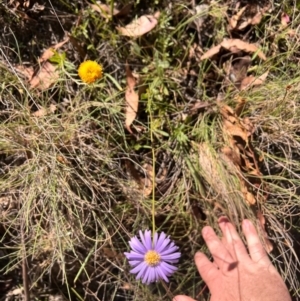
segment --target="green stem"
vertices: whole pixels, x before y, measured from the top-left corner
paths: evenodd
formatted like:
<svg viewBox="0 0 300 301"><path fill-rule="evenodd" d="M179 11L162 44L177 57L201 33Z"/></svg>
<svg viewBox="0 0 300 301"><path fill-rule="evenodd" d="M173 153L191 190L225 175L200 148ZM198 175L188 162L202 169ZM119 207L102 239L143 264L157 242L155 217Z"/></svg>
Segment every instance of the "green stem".
<svg viewBox="0 0 300 301"><path fill-rule="evenodd" d="M151 107L151 99L149 99L149 107L150 125L150 137L152 148L151 146L152 154L152 231L153 235L152 237L154 240L155 226L155 158L155 151L153 147L154 140L153 139L153 119Z"/></svg>

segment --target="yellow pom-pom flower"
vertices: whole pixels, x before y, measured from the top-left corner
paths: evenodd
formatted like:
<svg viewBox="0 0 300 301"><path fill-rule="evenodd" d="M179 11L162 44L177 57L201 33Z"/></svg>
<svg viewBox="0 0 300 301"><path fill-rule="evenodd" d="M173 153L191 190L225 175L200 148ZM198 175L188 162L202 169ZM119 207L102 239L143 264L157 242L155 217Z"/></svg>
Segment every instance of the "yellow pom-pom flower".
<svg viewBox="0 0 300 301"><path fill-rule="evenodd" d="M90 84L91 83L95 82L95 81L103 76L103 70L101 65L94 61L88 60L81 63L78 69L78 74L83 82Z"/></svg>

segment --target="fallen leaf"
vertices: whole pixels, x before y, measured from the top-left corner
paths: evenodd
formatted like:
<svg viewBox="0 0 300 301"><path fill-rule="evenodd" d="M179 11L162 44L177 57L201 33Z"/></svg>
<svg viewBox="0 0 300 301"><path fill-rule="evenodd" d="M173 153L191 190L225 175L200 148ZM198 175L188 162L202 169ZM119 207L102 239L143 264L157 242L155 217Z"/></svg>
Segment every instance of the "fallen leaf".
<svg viewBox="0 0 300 301"><path fill-rule="evenodd" d="M134 89L136 84L136 80L132 73L128 64L126 63L125 67L126 69L126 76L127 86L125 94L126 105L125 116L125 126L128 131L132 134L133 134L131 129L130 127L132 123L136 117L138 108L139 98L138 94L136 93Z"/></svg>
<svg viewBox="0 0 300 301"><path fill-rule="evenodd" d="M240 137L246 142L248 141L249 133L238 124L233 124L227 120L225 120L224 119L223 124L225 128L226 132L232 136L236 136Z"/></svg>
<svg viewBox="0 0 300 301"><path fill-rule="evenodd" d="M248 43L243 41L239 39L224 39L220 44L210 49L205 53L201 56L200 60L202 60L210 58L218 53L222 47L234 53L241 51L249 52L253 53L257 53L257 54L261 59L266 60L266 57L262 51L254 44Z"/></svg>
<svg viewBox="0 0 300 301"><path fill-rule="evenodd" d="M48 88L59 78L59 74L55 65L53 65L49 62L47 61L42 64L42 65L39 71L33 76L29 82L32 89L33 88L37 88L41 90L44 90Z"/></svg>
<svg viewBox="0 0 300 301"><path fill-rule="evenodd" d="M122 35L132 37L137 37L141 36L150 31L157 25L159 16L160 16L160 12L157 12L153 15L144 15L137 19L133 21L129 24L124 27L117 27L117 29L120 33Z"/></svg>
<svg viewBox="0 0 300 301"><path fill-rule="evenodd" d="M237 147L237 151L234 150L230 147L226 146L221 149L221 152L229 158L236 166L240 166L241 164L241 162L239 150Z"/></svg>
<svg viewBox="0 0 300 301"><path fill-rule="evenodd" d="M251 87L256 86L263 84L263 83L266 79L268 75L269 71L266 71L265 73L258 77L256 77L252 75L246 77L241 81L240 90L245 90Z"/></svg>
<svg viewBox="0 0 300 301"><path fill-rule="evenodd" d="M252 193L248 191L247 192L245 196L245 198L248 204L250 205L254 205L256 204L256 200Z"/></svg>
<svg viewBox="0 0 300 301"><path fill-rule="evenodd" d="M66 38L66 39L59 43L50 47L46 50L44 52L38 60L41 63L47 60L53 56L56 50L63 46L63 45L69 41L69 37Z"/></svg>
<svg viewBox="0 0 300 301"><path fill-rule="evenodd" d="M42 117L51 113L54 113L57 107L55 106L57 105L51 104L50 105L48 109L44 108L42 108L31 114L35 117Z"/></svg>
<svg viewBox="0 0 300 301"><path fill-rule="evenodd" d="M240 116L243 111L245 107L246 101L245 99L240 97L241 96L237 96L235 99L235 100L237 103L237 104L234 111L237 116Z"/></svg>
<svg viewBox="0 0 300 301"><path fill-rule="evenodd" d="M235 29L237 25L238 22L245 11L247 7L248 6L244 6L239 12L231 17L229 21L230 29Z"/></svg>
<svg viewBox="0 0 300 301"><path fill-rule="evenodd" d="M39 71L35 72L33 68L31 67L27 67L20 65L15 67L19 72L25 76L28 80L31 88L36 88L40 90L43 90L48 88L59 78L59 74L55 66L50 63L47 61L43 63L42 63Z"/></svg>
<svg viewBox="0 0 300 301"><path fill-rule="evenodd" d="M216 45L218 46L215 46L210 49L206 52L200 57L200 60L203 60L208 59L219 53L220 49L221 49L221 45Z"/></svg>
<svg viewBox="0 0 300 301"><path fill-rule="evenodd" d="M111 11L111 5L103 4L90 4L90 6L94 11L99 12L102 17L107 18L116 15L120 12L118 9L114 8Z"/></svg>
<svg viewBox="0 0 300 301"><path fill-rule="evenodd" d="M15 66L16 67L14 68L18 71L24 76L28 79L30 80L33 76L34 75L34 71L33 67L29 66L31 67L26 67L23 65L19 65Z"/></svg>
<svg viewBox="0 0 300 301"><path fill-rule="evenodd" d="M101 16L107 19L113 17L111 16L118 17L123 16L128 14L132 6L132 3L130 3L124 6L119 10L120 9L113 8L113 10L111 10L111 6L106 4L102 4L98 3L100 4L90 4L90 6L94 11L99 12Z"/></svg>
<svg viewBox="0 0 300 301"><path fill-rule="evenodd" d="M249 25L258 25L261 21L266 11L268 11L270 8L270 3L269 5L261 9L258 6L257 8L258 10L254 16L252 17L244 18L246 19L241 22L237 22L240 21L242 15L247 7L248 6L246 6L239 11L241 12L239 12L231 18L229 24L232 30L233 29L242 30L246 28Z"/></svg>
<svg viewBox="0 0 300 301"><path fill-rule="evenodd" d="M269 3L268 5L257 12L251 20L251 25L257 25L261 22L262 18L267 11L271 8L271 4Z"/></svg>
<svg viewBox="0 0 300 301"><path fill-rule="evenodd" d="M260 49L254 44L249 43L241 40L239 39L226 39L222 41L221 46L228 50L232 52L235 52L235 49L241 50L241 51L257 53L257 54L261 59L266 60L266 57Z"/></svg>

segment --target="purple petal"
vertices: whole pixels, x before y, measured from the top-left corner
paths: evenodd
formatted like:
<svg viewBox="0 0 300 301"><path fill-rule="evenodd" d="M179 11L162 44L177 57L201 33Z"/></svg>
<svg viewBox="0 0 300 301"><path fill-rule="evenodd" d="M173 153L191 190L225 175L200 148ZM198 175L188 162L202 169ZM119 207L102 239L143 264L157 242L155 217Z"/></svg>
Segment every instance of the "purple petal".
<svg viewBox="0 0 300 301"><path fill-rule="evenodd" d="M149 266L144 262L145 263L141 264L141 268L136 277L137 280L141 278L143 278L142 282L144 280L146 275L147 275L149 268Z"/></svg>
<svg viewBox="0 0 300 301"><path fill-rule="evenodd" d="M154 275L153 274L153 269L154 271L153 267L151 267L149 266L146 273L145 273L144 277L142 281L142 283L146 283L147 284L151 283Z"/></svg>
<svg viewBox="0 0 300 301"><path fill-rule="evenodd" d="M169 282L169 281L166 275L163 270L160 266L157 266L155 267L158 275L159 279L163 279L167 282Z"/></svg>
<svg viewBox="0 0 300 301"><path fill-rule="evenodd" d="M136 274L138 273L138 275L142 272L143 275L143 271L149 266L144 262L141 262L141 263L129 271L131 272L129 273ZM137 279L139 279L138 276Z"/></svg>
<svg viewBox="0 0 300 301"><path fill-rule="evenodd" d="M168 276L174 273L177 269L177 267L175 267L165 262L161 262L161 264L159 266L164 273Z"/></svg>
<svg viewBox="0 0 300 301"><path fill-rule="evenodd" d="M170 261L174 262L174 260L176 260L175 262L178 262L179 257L180 259L181 253L178 252L176 253L164 255L161 254L161 260L164 261Z"/></svg>
<svg viewBox="0 0 300 301"><path fill-rule="evenodd" d="M155 248L155 249L159 254L164 251L166 247L167 247L171 240L169 238L165 238L165 239L160 245Z"/></svg>
<svg viewBox="0 0 300 301"><path fill-rule="evenodd" d="M158 249L163 243L166 237L166 234L163 232L161 232L158 238L157 242L154 246L155 250L157 251Z"/></svg>
<svg viewBox="0 0 300 301"><path fill-rule="evenodd" d="M152 249L151 240L151 230L146 230L144 236L143 234L141 230L140 229L139 234L141 239L144 246L147 251ZM150 236L150 241L149 239Z"/></svg>
<svg viewBox="0 0 300 301"><path fill-rule="evenodd" d="M166 255L173 253L179 249L177 246L174 246L170 248L169 247L167 248L162 252L160 252L160 254L161 256Z"/></svg>
<svg viewBox="0 0 300 301"><path fill-rule="evenodd" d="M151 230L147 231L146 229L145 233L144 238L145 236L145 241L147 250L152 250L152 243Z"/></svg>
<svg viewBox="0 0 300 301"><path fill-rule="evenodd" d="M129 253L126 252L124 253L128 260L142 260L144 259L144 255L139 253L137 253L133 251L132 251Z"/></svg>
<svg viewBox="0 0 300 301"><path fill-rule="evenodd" d="M143 254L145 254L147 251L145 247L143 245L138 239L136 236L132 238L129 242L131 249L132 249L136 252Z"/></svg>
<svg viewBox="0 0 300 301"><path fill-rule="evenodd" d="M130 263L129 264L133 267L134 267L140 264L141 263L143 262L139 260L132 260L128 262Z"/></svg>

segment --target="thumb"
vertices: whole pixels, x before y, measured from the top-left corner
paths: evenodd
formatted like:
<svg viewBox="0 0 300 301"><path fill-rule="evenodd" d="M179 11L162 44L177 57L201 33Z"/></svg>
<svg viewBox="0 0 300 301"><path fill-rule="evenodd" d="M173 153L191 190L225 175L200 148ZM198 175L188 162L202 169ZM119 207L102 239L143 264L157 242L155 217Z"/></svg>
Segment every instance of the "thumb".
<svg viewBox="0 0 300 301"><path fill-rule="evenodd" d="M178 295L174 297L173 300L174 301L197 301L187 296L182 295Z"/></svg>

